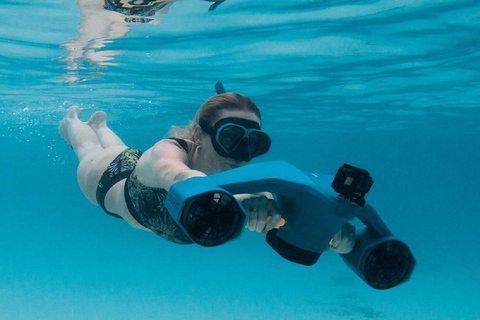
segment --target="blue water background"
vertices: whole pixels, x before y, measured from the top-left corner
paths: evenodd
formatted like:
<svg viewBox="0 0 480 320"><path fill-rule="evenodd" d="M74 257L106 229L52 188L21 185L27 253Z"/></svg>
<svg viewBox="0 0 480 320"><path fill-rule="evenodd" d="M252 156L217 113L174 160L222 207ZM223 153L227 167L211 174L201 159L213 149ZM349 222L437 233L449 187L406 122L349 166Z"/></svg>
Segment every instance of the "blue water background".
<svg viewBox="0 0 480 320"><path fill-rule="evenodd" d="M214 11L207 11L211 3L200 1L175 1L166 13L158 16L159 24L132 24L126 36L110 40L102 49L112 61L89 60L85 54L68 61L64 44L76 37L82 16L75 1L40 0L35 2L3 1L0 5L0 136L1 156L0 287L0 319L427 319L480 319L478 287L480 283L478 227L479 223L480 97L480 4L476 1L286 1L254 2L227 0ZM213 94L213 84L220 78L228 89L251 96L263 111L263 128L271 134L274 143L270 153L257 161L283 159L306 171L332 174L345 162L367 169L376 181L366 200L372 203L393 232L410 246L417 259L417 267L410 281L389 291L375 291L359 280L335 253L324 254L316 265L307 268L283 260L267 245L261 235L247 231L238 240L216 248L174 245L150 233L135 230L120 220L109 217L83 197L76 183L77 160L71 149L58 137L57 126L70 104L80 105L85 121L95 110L107 110L110 125L127 144L145 150L163 137L171 124L186 124L203 101Z"/></svg>

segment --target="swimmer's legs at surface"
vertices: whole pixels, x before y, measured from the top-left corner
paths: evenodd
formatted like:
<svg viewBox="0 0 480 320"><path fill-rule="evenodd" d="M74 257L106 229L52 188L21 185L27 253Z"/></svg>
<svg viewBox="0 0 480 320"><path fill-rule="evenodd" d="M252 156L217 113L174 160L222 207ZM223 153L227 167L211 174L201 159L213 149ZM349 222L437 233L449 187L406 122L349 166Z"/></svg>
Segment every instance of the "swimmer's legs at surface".
<svg viewBox="0 0 480 320"><path fill-rule="evenodd" d="M92 115L90 119L87 123L95 132L100 143L103 148L107 148L115 146L125 146L124 142L107 126L106 121L106 113L102 111L97 111Z"/></svg>
<svg viewBox="0 0 480 320"><path fill-rule="evenodd" d="M64 140L73 148L80 162L77 171L77 179L81 190L89 201L97 205L96 194L98 183L103 173L114 159L126 148L125 145L117 145L106 148L102 147L101 143L94 129L79 119L81 112L78 106L73 106L68 109L64 118L61 122L59 128L59 133Z"/></svg>

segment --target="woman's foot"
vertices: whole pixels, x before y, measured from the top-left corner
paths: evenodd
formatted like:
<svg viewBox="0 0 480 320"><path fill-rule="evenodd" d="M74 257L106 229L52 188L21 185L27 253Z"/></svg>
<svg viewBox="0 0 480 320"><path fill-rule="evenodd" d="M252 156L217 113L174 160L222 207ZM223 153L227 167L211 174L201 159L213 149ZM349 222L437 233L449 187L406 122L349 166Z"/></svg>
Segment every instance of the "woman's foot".
<svg viewBox="0 0 480 320"><path fill-rule="evenodd" d="M70 147L71 145L68 129L72 121L79 120L81 113L81 109L77 106L71 106L67 111L63 119L60 123L58 131L60 135Z"/></svg>
<svg viewBox="0 0 480 320"><path fill-rule="evenodd" d="M98 111L94 113L86 124L94 131L98 138L103 148L107 148L115 146L125 146L122 140L111 130L107 127L106 120L107 114L102 111Z"/></svg>
<svg viewBox="0 0 480 320"><path fill-rule="evenodd" d="M87 123L90 127L96 131L99 129L107 127L106 126L106 113L103 111L97 111L92 115Z"/></svg>

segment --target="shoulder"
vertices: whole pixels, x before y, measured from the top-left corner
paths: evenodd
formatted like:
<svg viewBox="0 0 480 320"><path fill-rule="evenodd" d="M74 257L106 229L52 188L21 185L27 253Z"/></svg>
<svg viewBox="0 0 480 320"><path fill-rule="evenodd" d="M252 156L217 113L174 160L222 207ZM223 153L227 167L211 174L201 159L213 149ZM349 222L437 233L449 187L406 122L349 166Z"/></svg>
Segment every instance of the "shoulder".
<svg viewBox="0 0 480 320"><path fill-rule="evenodd" d="M189 163L190 153L186 150L193 150L195 144L190 140L183 140L179 141L172 139L162 139L156 143L153 147L147 150L142 157L144 161L151 163L158 163L159 161L163 162L167 161L168 162L172 161L176 162L178 161L187 164Z"/></svg>
<svg viewBox="0 0 480 320"><path fill-rule="evenodd" d="M167 191L178 173L186 170L190 170L189 165L189 155L176 140L168 139L164 139L159 141L151 148L146 151L139 160L135 171L138 179L142 184L153 187L165 188ZM193 146L193 142L188 142Z"/></svg>
<svg viewBox="0 0 480 320"><path fill-rule="evenodd" d="M166 151L166 150L171 151L175 150L176 151L181 151L185 153L189 153L193 148L194 146L194 142L190 140L184 139L169 138L167 139L163 139L159 141L154 145L152 149L157 152L161 152L162 153Z"/></svg>

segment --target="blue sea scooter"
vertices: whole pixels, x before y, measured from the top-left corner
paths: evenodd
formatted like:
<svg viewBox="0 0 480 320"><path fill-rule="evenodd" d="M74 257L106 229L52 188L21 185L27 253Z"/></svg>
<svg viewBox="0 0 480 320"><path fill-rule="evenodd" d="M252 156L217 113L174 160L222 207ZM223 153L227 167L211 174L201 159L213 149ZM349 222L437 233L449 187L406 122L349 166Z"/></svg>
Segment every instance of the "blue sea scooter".
<svg viewBox="0 0 480 320"><path fill-rule="evenodd" d="M243 193L270 192L274 194L277 204L284 214L286 224L280 228L269 231L266 236L267 243L284 258L290 261L304 265L313 265L329 245L330 241L343 224L357 218L362 222L363 226L357 228L355 246L350 253L340 255L346 264L367 284L376 289L388 289L407 281L412 274L416 261L407 245L394 236L372 206L366 203L364 197L374 183L367 171L348 165L342 166L335 177L328 175L318 175L304 172L283 160L250 165L200 178L193 178L173 184L165 201L168 211L185 233L196 243L203 246L215 246L238 237L244 229L246 214L233 195Z"/></svg>

